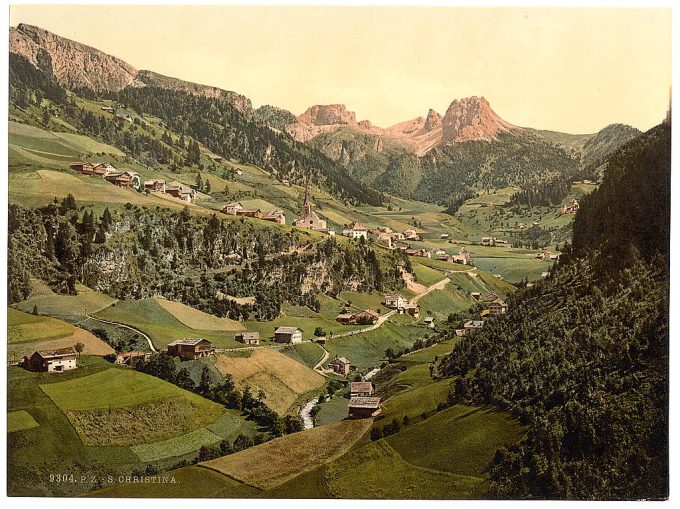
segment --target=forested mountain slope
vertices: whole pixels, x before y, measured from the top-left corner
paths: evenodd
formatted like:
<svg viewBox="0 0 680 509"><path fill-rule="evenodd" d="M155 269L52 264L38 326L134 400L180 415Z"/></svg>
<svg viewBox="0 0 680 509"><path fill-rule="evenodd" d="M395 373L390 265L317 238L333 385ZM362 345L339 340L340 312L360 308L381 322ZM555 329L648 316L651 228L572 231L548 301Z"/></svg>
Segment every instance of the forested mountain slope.
<svg viewBox="0 0 680 509"><path fill-rule="evenodd" d="M453 377L450 401L495 405L513 412L529 425L528 435L521 443L499 451L491 468L491 497L506 498L628 499L663 498L668 495L668 377L669 233L670 127L662 124L629 143L616 153L601 188L584 201L576 217L572 256L553 268L549 278L532 289L517 292L509 301L510 310L506 318L491 322L480 333L461 342L437 367L440 376Z"/></svg>

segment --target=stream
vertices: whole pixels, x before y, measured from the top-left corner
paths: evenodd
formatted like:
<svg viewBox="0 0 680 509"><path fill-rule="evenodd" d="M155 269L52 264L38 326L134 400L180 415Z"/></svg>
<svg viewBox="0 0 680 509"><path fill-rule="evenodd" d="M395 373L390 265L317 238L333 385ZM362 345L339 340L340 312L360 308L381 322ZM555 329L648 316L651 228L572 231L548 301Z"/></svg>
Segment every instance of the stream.
<svg viewBox="0 0 680 509"><path fill-rule="evenodd" d="M304 425L304 429L309 429L314 427L314 421L311 415L311 411L313 407L318 403L319 397L317 396L308 401L300 410L300 416L303 420Z"/></svg>

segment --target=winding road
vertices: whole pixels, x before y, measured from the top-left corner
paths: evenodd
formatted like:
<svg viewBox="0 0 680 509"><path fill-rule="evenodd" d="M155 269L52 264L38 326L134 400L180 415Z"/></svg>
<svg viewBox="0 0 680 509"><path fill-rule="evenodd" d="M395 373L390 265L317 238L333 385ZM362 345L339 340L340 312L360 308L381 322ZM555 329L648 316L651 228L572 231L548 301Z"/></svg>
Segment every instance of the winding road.
<svg viewBox="0 0 680 509"><path fill-rule="evenodd" d="M125 328L134 332L144 337L147 341L152 352L157 353L158 351L154 346L150 337L146 334L138 329L122 323L98 318L92 316L88 314L86 318L105 323L115 325Z"/></svg>

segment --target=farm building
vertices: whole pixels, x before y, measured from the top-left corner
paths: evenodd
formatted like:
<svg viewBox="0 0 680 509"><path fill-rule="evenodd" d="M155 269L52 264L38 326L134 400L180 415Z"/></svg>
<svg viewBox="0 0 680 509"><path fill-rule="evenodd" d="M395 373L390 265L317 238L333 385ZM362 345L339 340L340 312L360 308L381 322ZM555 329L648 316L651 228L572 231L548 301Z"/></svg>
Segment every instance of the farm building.
<svg viewBox="0 0 680 509"><path fill-rule="evenodd" d="M472 296L470 297L476 301L479 301L481 297L481 296L480 292L471 292L470 296Z"/></svg>
<svg viewBox="0 0 680 509"><path fill-rule="evenodd" d="M377 397L352 397L348 405L348 416L353 419L368 418L377 415L380 411L380 406L381 398Z"/></svg>
<svg viewBox="0 0 680 509"><path fill-rule="evenodd" d="M350 395L352 398L357 397L368 397L372 396L374 390L372 382L368 381L362 381L358 382L350 382Z"/></svg>
<svg viewBox="0 0 680 509"><path fill-rule="evenodd" d="M215 350L210 341L205 339L189 338L185 338L175 340L167 345L167 353L173 356L179 357L183 360L192 360L213 354Z"/></svg>
<svg viewBox="0 0 680 509"><path fill-rule="evenodd" d="M98 176L103 177L111 173L116 173L117 169L113 165L106 163L93 163L93 174Z"/></svg>
<svg viewBox="0 0 680 509"><path fill-rule="evenodd" d="M263 215L261 210L258 208L242 208L236 211L236 216L240 216L256 218L262 218Z"/></svg>
<svg viewBox="0 0 680 509"><path fill-rule="evenodd" d="M448 240L450 237L450 235L448 234L441 234L440 237L440 239L444 240Z"/></svg>
<svg viewBox="0 0 680 509"><path fill-rule="evenodd" d="M262 216L262 220L273 222L280 224L286 224L286 217L284 212L280 210L274 210L266 213Z"/></svg>
<svg viewBox="0 0 680 509"><path fill-rule="evenodd" d="M459 254L454 256L453 258L453 262L461 264L466 265L470 264L471 258L469 253L466 249L465 247L464 247L460 249Z"/></svg>
<svg viewBox="0 0 680 509"><path fill-rule="evenodd" d="M93 174L94 164L87 162L74 162L69 165L72 170L78 171L82 174L86 174L91 175Z"/></svg>
<svg viewBox="0 0 680 509"><path fill-rule="evenodd" d="M190 203L192 203L195 196L195 191L190 188L185 188L181 186L174 186L166 185L165 192L170 195L183 201Z"/></svg>
<svg viewBox="0 0 680 509"><path fill-rule="evenodd" d="M240 202L229 202L224 208L220 210L221 213L229 215L236 215L236 213L244 208Z"/></svg>
<svg viewBox="0 0 680 509"><path fill-rule="evenodd" d="M43 372L61 372L77 368L77 353L74 347L67 347L65 348L50 350L40 350L36 351L29 357L24 357L23 366L30 371Z"/></svg>
<svg viewBox="0 0 680 509"><path fill-rule="evenodd" d="M399 314L406 314L413 317L417 318L419 317L420 309L419 305L415 304L410 304L406 303L403 307L399 308L398 309Z"/></svg>
<svg viewBox="0 0 680 509"><path fill-rule="evenodd" d="M165 192L165 187L166 185L165 180L154 179L156 180L148 180L144 181L144 189L150 191Z"/></svg>
<svg viewBox="0 0 680 509"><path fill-rule="evenodd" d="M566 205L561 208L561 213L564 214L575 214L579 209L579 202L575 199L573 199L570 203Z"/></svg>
<svg viewBox="0 0 680 509"><path fill-rule="evenodd" d="M349 374L351 367L351 363L344 357L337 357L329 363L329 366L334 372L345 376Z"/></svg>
<svg viewBox="0 0 680 509"><path fill-rule="evenodd" d="M393 309L399 309L404 307L408 302L406 298L399 294L389 294L385 296L384 302L386 307Z"/></svg>
<svg viewBox="0 0 680 509"><path fill-rule="evenodd" d="M464 327L465 335L473 335L484 326L484 321L471 320L464 323Z"/></svg>
<svg viewBox="0 0 680 509"><path fill-rule="evenodd" d="M129 352L119 352L116 356L114 363L118 365L129 365L133 364L135 360L140 359L147 360L151 354L149 352L135 351Z"/></svg>
<svg viewBox="0 0 680 509"><path fill-rule="evenodd" d="M253 345L259 345L260 341L260 337L259 332L243 332L236 335L235 338L236 341L244 344Z"/></svg>
<svg viewBox="0 0 680 509"><path fill-rule="evenodd" d="M490 293L486 295L484 299L487 302L493 302L499 299L500 298L497 294L493 293Z"/></svg>
<svg viewBox="0 0 680 509"><path fill-rule="evenodd" d="M349 237L353 239L357 239L362 238L367 239L368 233L368 228L362 224L357 222L353 222L345 226L342 232L343 236Z"/></svg>
<svg viewBox="0 0 680 509"><path fill-rule="evenodd" d="M424 323L427 327L432 328L434 328L435 327L434 318L430 316L429 316L424 319Z"/></svg>
<svg viewBox="0 0 680 509"><path fill-rule="evenodd" d="M389 249L393 249L392 240L392 236L388 234L383 233L379 233L377 236L376 243Z"/></svg>
<svg viewBox="0 0 680 509"><path fill-rule="evenodd" d="M302 330L298 327L280 327L275 330L274 341L280 343L296 344L302 342Z"/></svg>
<svg viewBox="0 0 680 509"><path fill-rule="evenodd" d="M372 325L377 323L379 316L375 313L370 310L359 311L361 312L351 313L342 313L337 316L336 319L338 322L349 325Z"/></svg>
<svg viewBox="0 0 680 509"><path fill-rule="evenodd" d="M106 174L104 177L107 181L115 185L122 187L129 188L131 187L137 189L141 188L141 181L138 173L130 171L121 172L114 172Z"/></svg>
<svg viewBox="0 0 680 509"><path fill-rule="evenodd" d="M416 231L416 230L411 229L407 229L402 232L403 236L404 239L411 240L420 240L420 237Z"/></svg>
<svg viewBox="0 0 680 509"><path fill-rule="evenodd" d="M427 258L431 258L431 252L425 249L414 249L408 248L405 252L407 255Z"/></svg>

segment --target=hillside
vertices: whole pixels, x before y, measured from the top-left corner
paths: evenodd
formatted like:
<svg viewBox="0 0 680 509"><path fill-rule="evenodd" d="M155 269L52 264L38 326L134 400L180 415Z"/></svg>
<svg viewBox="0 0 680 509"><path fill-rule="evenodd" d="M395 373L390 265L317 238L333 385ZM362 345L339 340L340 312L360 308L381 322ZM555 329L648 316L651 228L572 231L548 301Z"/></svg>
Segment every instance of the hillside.
<svg viewBox="0 0 680 509"><path fill-rule="evenodd" d="M668 420L668 306L670 127L662 124L617 150L600 190L583 200L574 225L574 247L570 259L564 258L543 283L511 296L507 319L493 322L472 340L463 340L438 366L440 375L452 378L451 401L492 404L511 411L530 427L527 438L517 445L499 450L492 467L490 497L507 498L627 499L665 498L668 492L667 462ZM621 207L628 192L640 196L639 207Z"/></svg>

